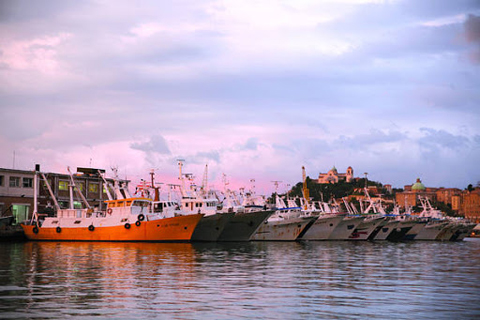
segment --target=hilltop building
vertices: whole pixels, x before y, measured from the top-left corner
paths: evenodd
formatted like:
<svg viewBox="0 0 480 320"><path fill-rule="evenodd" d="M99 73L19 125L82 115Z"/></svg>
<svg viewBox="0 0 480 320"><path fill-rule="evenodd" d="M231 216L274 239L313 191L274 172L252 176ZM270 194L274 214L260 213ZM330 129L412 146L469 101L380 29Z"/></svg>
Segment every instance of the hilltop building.
<svg viewBox="0 0 480 320"><path fill-rule="evenodd" d="M354 172L352 167L350 165L347 169L346 173L338 173L338 172L335 166L331 169L331 170L326 173L319 173L319 176L317 180L317 183L322 184L326 184L330 183L334 184L340 182L338 181L350 182L353 180L353 176Z"/></svg>

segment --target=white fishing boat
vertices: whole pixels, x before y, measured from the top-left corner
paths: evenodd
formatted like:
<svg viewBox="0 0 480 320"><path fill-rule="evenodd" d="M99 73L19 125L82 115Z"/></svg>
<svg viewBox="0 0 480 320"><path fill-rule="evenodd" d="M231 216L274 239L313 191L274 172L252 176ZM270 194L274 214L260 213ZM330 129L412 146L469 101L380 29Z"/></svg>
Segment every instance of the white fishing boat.
<svg viewBox="0 0 480 320"><path fill-rule="evenodd" d="M314 222L299 238L303 240L328 240L330 236L347 214L327 213L319 211L317 212L311 212L310 215L317 218Z"/></svg>
<svg viewBox="0 0 480 320"><path fill-rule="evenodd" d="M356 216L346 215L333 231L330 235L328 239L331 240L348 240L351 235L364 219L364 217L360 216Z"/></svg>
<svg viewBox="0 0 480 320"><path fill-rule="evenodd" d="M387 239L391 232L397 228L400 223L401 222L394 219L396 218L392 215L386 215L384 220L378 227L371 235L370 240L387 240Z"/></svg>
<svg viewBox="0 0 480 320"><path fill-rule="evenodd" d="M410 221L414 222L414 224L410 230L406 233L402 240L414 240L427 223L426 221L421 220L417 218L412 218L412 220Z"/></svg>
<svg viewBox="0 0 480 320"><path fill-rule="evenodd" d="M427 222L424 227L424 228L419 231L417 235L414 239L417 240L436 240L438 236L439 236L443 229L448 228L450 223L445 217L441 211L436 209L432 207L428 198L418 197L422 205L423 209L419 215L419 219Z"/></svg>
<svg viewBox="0 0 480 320"><path fill-rule="evenodd" d="M362 217L364 218L360 223L349 236L348 240L362 241L368 240L371 235L375 232L379 226L381 226L385 218L378 210L383 210L381 204L374 201L370 198L367 188L365 188L365 192L366 198L370 205L361 213L359 213L356 207L343 198L344 204L349 214L349 215ZM361 201L361 209L363 208Z"/></svg>
<svg viewBox="0 0 480 320"><path fill-rule="evenodd" d="M435 240L440 233L449 223L448 221L440 220L431 220L426 223L423 229L422 228L414 239L417 240Z"/></svg>
<svg viewBox="0 0 480 320"><path fill-rule="evenodd" d="M283 215L283 212L277 210L276 212L263 223L260 226L250 240L277 241L292 241L296 240L305 228L318 218L314 217L301 216L297 217L287 217Z"/></svg>
<svg viewBox="0 0 480 320"><path fill-rule="evenodd" d="M301 207L297 206L295 202L287 198L288 207L276 192L276 198L275 213L270 216L265 222L261 224L251 239L253 240L274 241L293 241L297 239L306 228L314 222L318 218L306 215L302 212Z"/></svg>

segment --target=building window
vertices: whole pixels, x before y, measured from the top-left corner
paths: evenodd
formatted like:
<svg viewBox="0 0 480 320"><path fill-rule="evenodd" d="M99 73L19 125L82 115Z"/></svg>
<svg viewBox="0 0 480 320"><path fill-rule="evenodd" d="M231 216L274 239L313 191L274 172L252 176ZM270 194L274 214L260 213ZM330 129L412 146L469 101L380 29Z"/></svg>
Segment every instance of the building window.
<svg viewBox="0 0 480 320"><path fill-rule="evenodd" d="M98 193L99 184L98 186L98 184L90 183L89 186L89 192L94 193Z"/></svg>
<svg viewBox="0 0 480 320"><path fill-rule="evenodd" d="M66 190L64 191L68 190L68 182L66 181L59 181L58 189L61 190Z"/></svg>
<svg viewBox="0 0 480 320"><path fill-rule="evenodd" d="M76 183L76 185L81 192L83 192L85 188L85 183L83 182L80 182Z"/></svg>
<svg viewBox="0 0 480 320"><path fill-rule="evenodd" d="M23 178L23 187L26 188L33 188L33 178Z"/></svg>
<svg viewBox="0 0 480 320"><path fill-rule="evenodd" d="M4 182L4 176L2 175L0 175L0 186L3 186Z"/></svg>
<svg viewBox="0 0 480 320"><path fill-rule="evenodd" d="M9 186L12 187L20 187L20 177L10 177L9 182Z"/></svg>

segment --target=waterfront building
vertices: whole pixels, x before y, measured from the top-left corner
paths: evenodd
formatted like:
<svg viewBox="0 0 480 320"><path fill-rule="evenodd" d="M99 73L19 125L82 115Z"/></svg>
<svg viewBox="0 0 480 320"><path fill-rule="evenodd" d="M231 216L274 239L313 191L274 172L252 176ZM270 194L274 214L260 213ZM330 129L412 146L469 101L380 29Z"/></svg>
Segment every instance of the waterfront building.
<svg viewBox="0 0 480 320"><path fill-rule="evenodd" d="M34 190L33 186L35 170L21 170L0 168L0 216L8 216L13 215L15 224L30 219L33 213L33 205ZM89 204L100 209L104 209L106 205L104 201L108 199L105 189L104 182L98 172L105 172L105 170L89 168L77 168L77 173L73 174L75 183ZM82 203L76 192L70 198L70 178L69 174L57 173L44 173L61 208L69 208L72 200L74 208L82 208ZM38 197L38 212L52 215L55 212L53 207L54 203L43 179L39 178ZM107 179L107 182L113 185L113 179ZM126 180L122 183L129 183Z"/></svg>
<svg viewBox="0 0 480 320"><path fill-rule="evenodd" d="M437 201L452 205L452 209L454 210L456 209L453 209L452 201L452 197L461 195L462 192L463 191L457 188L447 188L441 187L436 190L436 193Z"/></svg>
<svg viewBox="0 0 480 320"><path fill-rule="evenodd" d="M453 195L451 200L452 202L452 210L457 211L455 212L460 212L461 210L461 203L462 195L460 194L458 195Z"/></svg>
<svg viewBox="0 0 480 320"><path fill-rule="evenodd" d="M480 188L477 188L471 191L465 190L462 194L460 202L461 202L460 207L460 214L466 218L476 223L480 223Z"/></svg>
<svg viewBox="0 0 480 320"><path fill-rule="evenodd" d="M353 176L354 172L352 167L350 165L347 169L346 173L338 173L338 172L335 166L333 168L326 173L319 173L319 176L317 180L317 183L322 184L332 183L333 184L340 182L338 181L350 182L353 180Z"/></svg>
<svg viewBox="0 0 480 320"><path fill-rule="evenodd" d="M0 216L12 216L13 214L15 224L29 218L30 218L33 207L33 181L34 171L29 171L0 168Z"/></svg>

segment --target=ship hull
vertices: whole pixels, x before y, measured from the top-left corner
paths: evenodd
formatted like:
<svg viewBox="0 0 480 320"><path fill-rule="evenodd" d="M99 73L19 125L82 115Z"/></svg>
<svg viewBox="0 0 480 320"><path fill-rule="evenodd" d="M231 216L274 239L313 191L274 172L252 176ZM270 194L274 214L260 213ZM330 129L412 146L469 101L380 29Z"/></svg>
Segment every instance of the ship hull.
<svg viewBox="0 0 480 320"><path fill-rule="evenodd" d="M382 224L382 222L386 219L383 217L366 217L357 227L353 232L348 238L348 240L359 241L364 241L368 240L369 236L375 231L378 226Z"/></svg>
<svg viewBox="0 0 480 320"><path fill-rule="evenodd" d="M391 241L402 241L407 233L415 226L415 222L411 221L399 221L399 223L390 233L387 237L386 240Z"/></svg>
<svg viewBox="0 0 480 320"><path fill-rule="evenodd" d="M251 240L262 241L295 241L305 228L317 218L315 217L299 217L290 219L270 221L268 220L261 224L255 233L251 238Z"/></svg>
<svg viewBox="0 0 480 320"><path fill-rule="evenodd" d="M364 217L346 216L337 226L331 234L328 239L331 240L348 240L349 237L361 222L363 221Z"/></svg>
<svg viewBox="0 0 480 320"><path fill-rule="evenodd" d="M452 238L455 233L456 230L460 228L460 226L453 223L451 223L442 229L435 239L435 240L440 241L448 241Z"/></svg>
<svg viewBox="0 0 480 320"><path fill-rule="evenodd" d="M381 240L387 240L387 238L392 231L399 225L399 221L391 220L390 220L385 223L385 224L381 226L379 230L377 230L375 235L374 235L372 240L376 240L374 241Z"/></svg>
<svg viewBox="0 0 480 320"><path fill-rule="evenodd" d="M462 228L458 229L451 238L450 241L463 241L466 236L470 235L476 225L477 224L464 224Z"/></svg>
<svg viewBox="0 0 480 320"><path fill-rule="evenodd" d="M443 222L428 222L424 227L417 235L414 240L435 240L436 238L443 229L449 223Z"/></svg>
<svg viewBox="0 0 480 320"><path fill-rule="evenodd" d="M34 225L22 225L26 237L30 240L65 241L134 241L159 242L190 241L192 235L203 214L190 215L147 221L143 221L137 224L128 224L128 229L125 224L111 226L83 227L61 227L61 223L58 227L38 227Z"/></svg>
<svg viewBox="0 0 480 320"><path fill-rule="evenodd" d="M223 231L230 220L234 217L235 213L219 213L211 215L207 215L202 218L196 227L194 231L192 236L191 241L207 242L212 241L217 241Z"/></svg>
<svg viewBox="0 0 480 320"><path fill-rule="evenodd" d="M263 211L241 212L237 212L227 224L217 240L219 241L249 241L252 236L263 222L274 213L274 211L268 210L261 210Z"/></svg>
<svg viewBox="0 0 480 320"><path fill-rule="evenodd" d="M407 232L403 239L404 240L415 240L416 237L421 230L425 227L426 223L427 222L421 221L415 221L415 225Z"/></svg>
<svg viewBox="0 0 480 320"><path fill-rule="evenodd" d="M315 222L306 230L304 234L300 236L300 239L305 240L328 240L329 237L338 225L343 219L346 215L324 214L320 214Z"/></svg>

